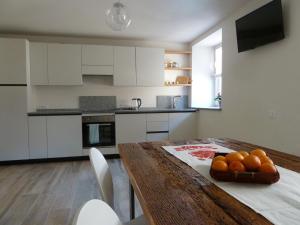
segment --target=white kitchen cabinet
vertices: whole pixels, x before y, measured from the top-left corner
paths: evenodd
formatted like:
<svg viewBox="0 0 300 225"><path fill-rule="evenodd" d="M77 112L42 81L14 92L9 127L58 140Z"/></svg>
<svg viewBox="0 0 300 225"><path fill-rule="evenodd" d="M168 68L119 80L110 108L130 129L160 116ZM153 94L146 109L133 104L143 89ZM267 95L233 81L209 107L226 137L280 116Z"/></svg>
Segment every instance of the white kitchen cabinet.
<svg viewBox="0 0 300 225"><path fill-rule="evenodd" d="M192 139L196 138L197 125L196 120L196 113L169 113L169 136L170 140L185 140Z"/></svg>
<svg viewBox="0 0 300 225"><path fill-rule="evenodd" d="M159 141L168 140L169 138L169 134L167 133L147 133L147 141Z"/></svg>
<svg viewBox="0 0 300 225"><path fill-rule="evenodd" d="M124 143L133 143L142 142L146 140L146 115L144 114L117 114L115 118L116 120L116 140L117 144Z"/></svg>
<svg viewBox="0 0 300 225"><path fill-rule="evenodd" d="M96 66L94 65L103 66L112 66L113 64L113 46L90 45L83 45L82 48L82 63L83 65L87 65Z"/></svg>
<svg viewBox="0 0 300 225"><path fill-rule="evenodd" d="M147 132L156 132L154 131L160 132L165 131L169 131L169 126L168 122L161 122L157 121L159 122L154 121L148 122L147 120Z"/></svg>
<svg viewBox="0 0 300 225"><path fill-rule="evenodd" d="M94 66L82 65L82 74L85 75L113 75L114 72L113 67L114 66Z"/></svg>
<svg viewBox="0 0 300 225"><path fill-rule="evenodd" d="M31 42L30 45L30 84L33 85L47 85L49 84L47 68L47 43L39 43Z"/></svg>
<svg viewBox="0 0 300 225"><path fill-rule="evenodd" d="M82 74L89 75L113 75L114 64L113 53L113 46L90 45L89 45L83 45L82 48Z"/></svg>
<svg viewBox="0 0 300 225"><path fill-rule="evenodd" d="M48 44L48 77L50 85L82 85L81 62L81 46L73 44Z"/></svg>
<svg viewBox="0 0 300 225"><path fill-rule="evenodd" d="M46 120L47 120L45 116L30 116L29 118L28 116L29 136L29 158L32 159L36 159L47 158L47 148L48 150L47 143L47 125Z"/></svg>
<svg viewBox="0 0 300 225"><path fill-rule="evenodd" d="M115 86L135 86L137 85L136 64L135 47L114 47L114 70L113 81Z"/></svg>
<svg viewBox="0 0 300 225"><path fill-rule="evenodd" d="M136 47L136 62L137 82L137 86L163 86L164 84L164 49L160 48L154 48Z"/></svg>
<svg viewBox="0 0 300 225"><path fill-rule="evenodd" d="M28 60L27 53L28 55L28 41L21 39L4 38L0 38L0 84L26 84L27 80L27 73L29 73Z"/></svg>
<svg viewBox="0 0 300 225"><path fill-rule="evenodd" d="M28 159L29 155L28 142L28 131L27 108L27 95L26 87L18 87L0 86L0 103L1 107L0 114L0 161Z"/></svg>
<svg viewBox="0 0 300 225"><path fill-rule="evenodd" d="M73 115L68 115L66 116L47 116L47 126L48 148L48 158L65 157L82 156L82 129L81 116Z"/></svg>

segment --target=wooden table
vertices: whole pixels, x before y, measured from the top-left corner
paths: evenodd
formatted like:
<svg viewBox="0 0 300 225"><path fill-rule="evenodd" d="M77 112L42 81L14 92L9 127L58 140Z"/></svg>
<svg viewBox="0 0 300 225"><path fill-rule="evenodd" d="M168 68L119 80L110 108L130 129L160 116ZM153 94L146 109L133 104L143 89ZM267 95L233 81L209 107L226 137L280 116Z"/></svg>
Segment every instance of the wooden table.
<svg viewBox="0 0 300 225"><path fill-rule="evenodd" d="M226 224L230 225L241 224L249 225L256 224L262 225L271 223L265 218L226 193L190 167L161 148L164 145L194 144L199 143L210 143L211 139L201 139L197 140L180 142L148 142L137 144L123 144L119 145L120 155L128 174L134 190L139 200L145 216L151 225L195 225ZM266 148L230 139L212 139L217 144L235 150L244 150L249 151L259 147L264 149L270 156L275 164L295 171L300 172L300 157L294 156Z"/></svg>

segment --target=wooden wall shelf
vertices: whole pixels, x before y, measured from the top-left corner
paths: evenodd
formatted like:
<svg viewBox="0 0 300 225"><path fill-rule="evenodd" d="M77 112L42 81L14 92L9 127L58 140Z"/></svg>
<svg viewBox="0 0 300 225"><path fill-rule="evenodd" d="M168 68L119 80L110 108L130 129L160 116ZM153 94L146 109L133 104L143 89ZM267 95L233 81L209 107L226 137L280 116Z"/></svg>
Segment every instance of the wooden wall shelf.
<svg viewBox="0 0 300 225"><path fill-rule="evenodd" d="M165 70L187 70L191 71L193 69L190 67L180 67L178 68L165 68Z"/></svg>
<svg viewBox="0 0 300 225"><path fill-rule="evenodd" d="M193 85L191 84L171 84L169 85L167 84L164 86L169 87L190 87Z"/></svg>
<svg viewBox="0 0 300 225"><path fill-rule="evenodd" d="M165 54L192 54L192 51L175 51L167 50L166 49Z"/></svg>

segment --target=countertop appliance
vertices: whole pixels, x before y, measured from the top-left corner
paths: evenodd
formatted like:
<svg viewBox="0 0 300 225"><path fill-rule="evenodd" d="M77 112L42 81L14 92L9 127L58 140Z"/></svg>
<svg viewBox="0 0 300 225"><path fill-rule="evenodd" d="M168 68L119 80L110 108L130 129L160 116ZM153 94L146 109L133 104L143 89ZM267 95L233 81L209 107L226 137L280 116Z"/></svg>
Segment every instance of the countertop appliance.
<svg viewBox="0 0 300 225"><path fill-rule="evenodd" d="M82 133L83 143L83 148L96 147L114 147L116 142L115 137L115 118L114 114L99 114L95 115L90 115L82 116L82 129L83 135Z"/></svg>
<svg viewBox="0 0 300 225"><path fill-rule="evenodd" d="M132 108L137 109L139 109L140 108L142 104L142 100L139 98L132 98L132 105L131 103Z"/></svg>

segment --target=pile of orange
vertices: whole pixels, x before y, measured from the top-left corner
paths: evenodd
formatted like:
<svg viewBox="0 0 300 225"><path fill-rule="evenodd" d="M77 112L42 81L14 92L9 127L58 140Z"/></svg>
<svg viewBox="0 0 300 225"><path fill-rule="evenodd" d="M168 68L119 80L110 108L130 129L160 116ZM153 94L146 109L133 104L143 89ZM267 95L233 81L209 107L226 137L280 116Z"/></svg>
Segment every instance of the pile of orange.
<svg viewBox="0 0 300 225"><path fill-rule="evenodd" d="M223 156L220 155L215 157L212 162L212 169L216 171L220 171L225 172L229 171L234 172L255 172L276 173L277 171L275 166L272 160L267 156L266 152L261 149L255 149L249 153L245 151L243 151L228 153L227 155Z"/></svg>

